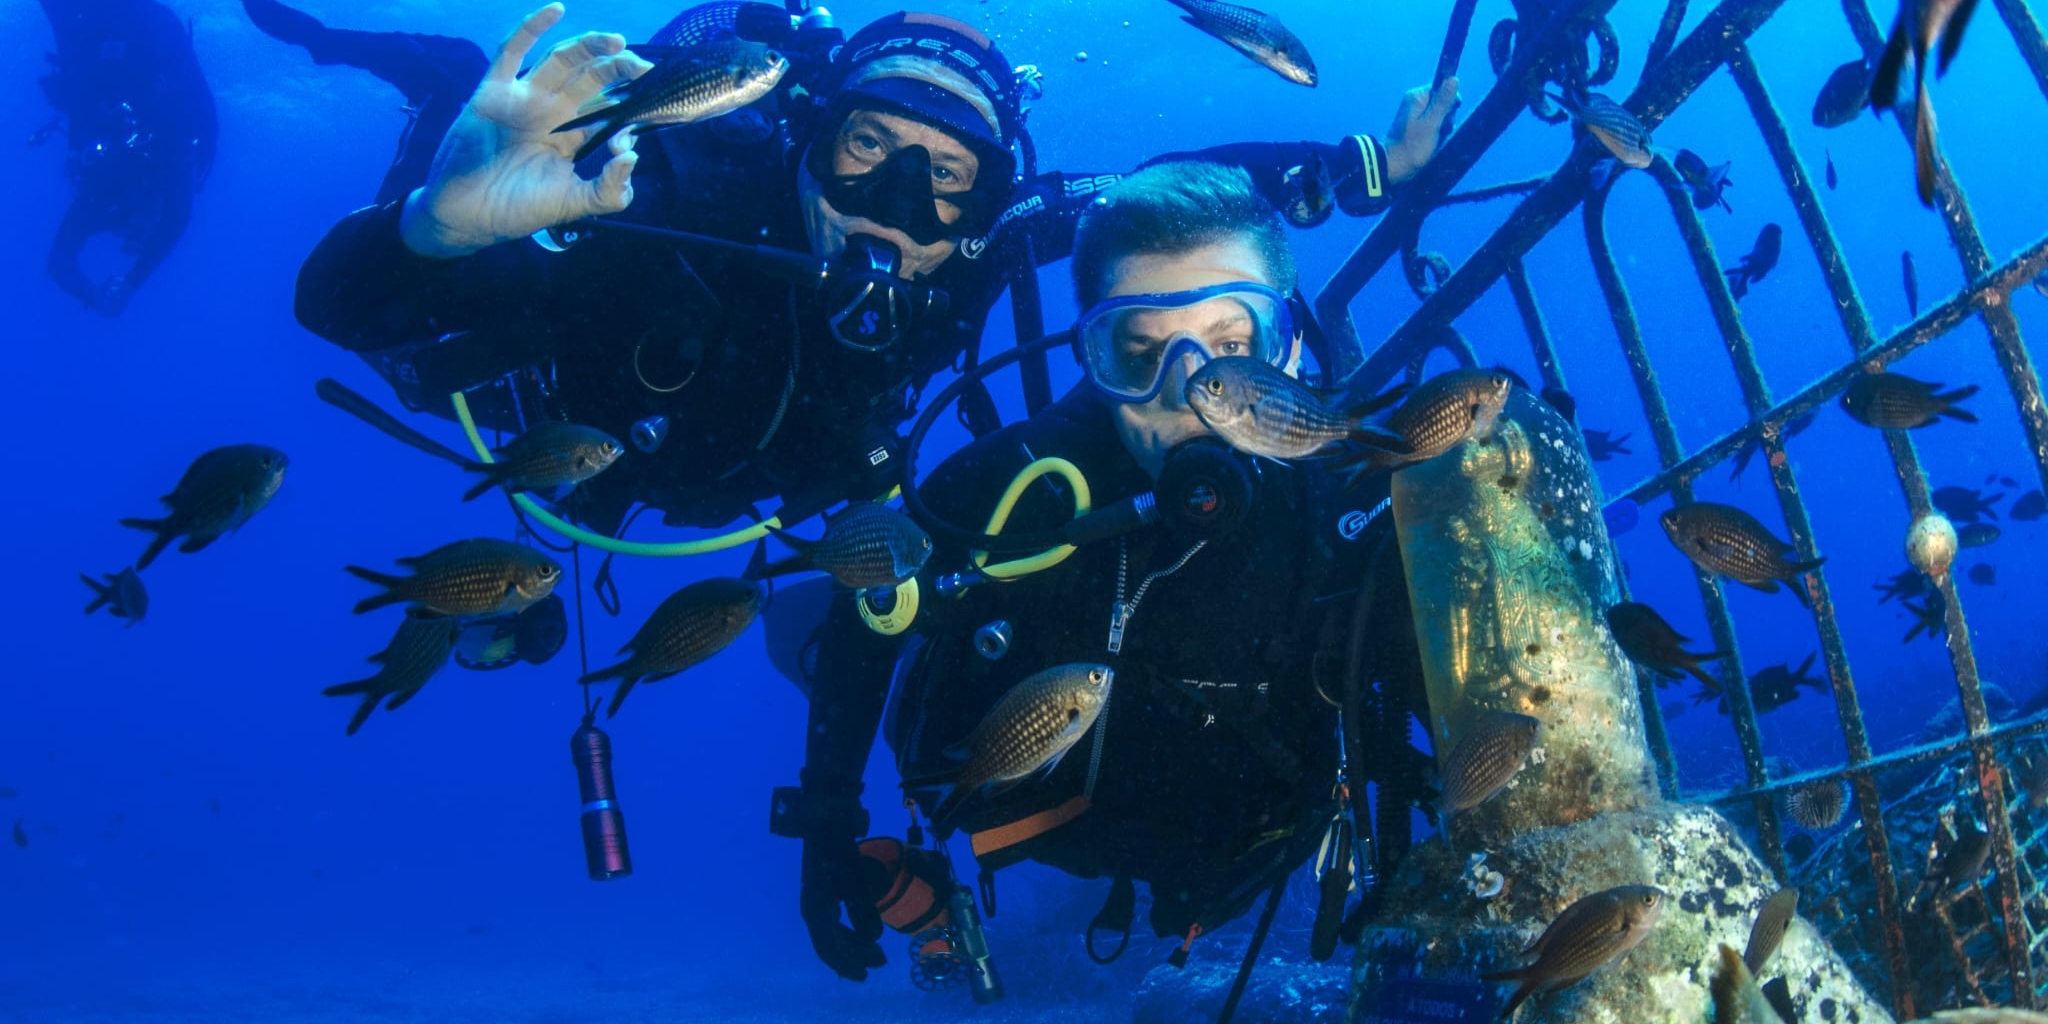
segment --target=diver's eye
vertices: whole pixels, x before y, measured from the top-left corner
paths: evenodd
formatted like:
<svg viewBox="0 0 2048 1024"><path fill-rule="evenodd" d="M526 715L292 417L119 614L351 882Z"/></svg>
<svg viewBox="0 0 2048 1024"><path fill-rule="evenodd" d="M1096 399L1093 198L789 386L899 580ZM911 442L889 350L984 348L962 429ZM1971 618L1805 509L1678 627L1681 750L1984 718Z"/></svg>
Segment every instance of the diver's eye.
<svg viewBox="0 0 2048 1024"><path fill-rule="evenodd" d="M1207 388L1211 394L1220 397L1223 393L1225 389L1224 382L1219 378L1212 378L1208 381Z"/></svg>
<svg viewBox="0 0 2048 1024"><path fill-rule="evenodd" d="M856 131L847 137L846 149L853 158L864 163L872 163L880 160L886 148L881 140L870 134Z"/></svg>
<svg viewBox="0 0 2048 1024"><path fill-rule="evenodd" d="M1216 349L1219 355L1243 355L1249 351L1249 344L1243 341L1231 340L1217 344Z"/></svg>
<svg viewBox="0 0 2048 1024"><path fill-rule="evenodd" d="M958 180L958 176L952 169L942 166L935 166L931 169L934 182L942 185L954 183Z"/></svg>

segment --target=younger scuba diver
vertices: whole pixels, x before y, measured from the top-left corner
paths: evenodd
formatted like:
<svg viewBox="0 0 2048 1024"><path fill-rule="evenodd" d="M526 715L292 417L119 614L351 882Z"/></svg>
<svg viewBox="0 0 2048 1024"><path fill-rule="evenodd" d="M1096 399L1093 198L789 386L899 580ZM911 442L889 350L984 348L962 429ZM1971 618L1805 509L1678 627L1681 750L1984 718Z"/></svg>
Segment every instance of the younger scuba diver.
<svg viewBox="0 0 2048 1024"><path fill-rule="evenodd" d="M54 69L39 81L58 117L35 134L31 143L43 143L61 127L68 140L66 171L76 191L51 243L45 270L56 283L88 308L108 318L121 314L134 294L173 251L190 219L194 196L210 173L217 145L217 116L212 95L194 53L189 27L168 9L152 0L41 0L55 35ZM87 243L98 234L115 236L130 259L127 268L95 283L79 264Z"/></svg>
<svg viewBox="0 0 2048 1024"><path fill-rule="evenodd" d="M544 416L596 427L638 448L582 487L569 514L598 533L618 535L634 505L659 509L668 524L713 528L761 517L756 503L777 498L784 527L846 499L878 497L893 483L897 432L934 373L976 363L985 317L1011 280L1035 280L1035 267L1067 257L1077 213L1114 175L1030 174L1019 76L984 35L963 23L927 14L887 15L843 43L818 7L797 23L763 4L744 4L721 31L771 42L791 64L780 85L756 105L705 123L616 136L579 171L573 158L587 131L555 132L603 89L629 81L652 67L615 35L590 33L560 44L523 77L518 68L535 42L563 16L560 5L544 7L516 30L449 131L424 188L342 220L304 264L296 313L313 332L378 361L412 409L448 409L448 393L493 385L504 417L486 424L513 430ZM1410 93L1389 144L1359 135L1338 144L1275 144L1239 156L1273 165L1252 170L1276 189L1305 187L1285 169L1316 166L1336 205L1357 216L1383 209L1390 189L1427 160L1456 92L1454 80L1432 98ZM992 402L962 405L977 434L997 425ZM492 390L479 389L470 403L490 410Z"/></svg>
<svg viewBox="0 0 2048 1024"><path fill-rule="evenodd" d="M819 957L838 974L857 981L882 963L881 922L915 933L934 926L900 895L919 881L945 892L953 875L941 853L869 838L861 781L879 722L905 780L960 767L944 750L967 739L1012 686L1055 665L1100 664L1113 670L1106 706L1056 765L1013 784L946 798L959 808L933 825L941 837L955 824L969 835L989 900L991 870L1028 858L1085 878L1111 877L1110 900L1087 930L1092 955L1097 930L1129 932L1135 880L1149 883L1153 932L1188 941L1237 917L1315 854L1325 886L1315 953L1333 950L1352 866L1348 837L1371 844L1342 794L1364 794L1363 778L1340 771L1340 723L1352 774L1369 770L1397 806L1380 839L1402 847L1421 756L1406 747L1407 708L1424 705L1384 474L1345 489L1347 474L1241 456L1215 437L1183 397L1189 376L1211 357L1249 356L1298 375L1307 315L1288 301L1297 277L1281 220L1244 171L1201 162L1154 165L1117 183L1080 216L1073 269L1081 315L1071 338L1088 380L1040 414L979 439L937 467L920 491L940 544L920 578L921 603L907 643L868 629L851 594L838 596L818 637L801 787L776 790L773 830L803 840L800 908ZM972 539L994 508L1008 511L998 537L1055 532L1075 517L1082 492L1098 511L1149 493L1160 516L1077 548L1056 564L1006 582L957 575L994 543ZM1028 467L1050 458L1070 461L1080 479L1033 475ZM911 787L919 808L933 814L937 791Z"/></svg>

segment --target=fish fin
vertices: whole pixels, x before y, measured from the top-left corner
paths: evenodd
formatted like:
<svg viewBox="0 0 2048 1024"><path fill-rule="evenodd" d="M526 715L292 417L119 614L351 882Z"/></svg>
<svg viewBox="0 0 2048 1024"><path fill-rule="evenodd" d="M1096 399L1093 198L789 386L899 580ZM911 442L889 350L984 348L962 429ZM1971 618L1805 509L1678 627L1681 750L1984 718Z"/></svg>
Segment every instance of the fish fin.
<svg viewBox="0 0 2048 1024"><path fill-rule="evenodd" d="M139 518L123 518L118 521L119 525L135 529L154 532L156 534L137 563L138 571L147 568L176 535L171 530L168 517L155 519Z"/></svg>
<svg viewBox="0 0 2048 1024"><path fill-rule="evenodd" d="M946 827L961 805L976 787L968 787L955 785L934 809L931 815L931 831L935 834L946 834Z"/></svg>
<svg viewBox="0 0 2048 1024"><path fill-rule="evenodd" d="M627 126L625 123L612 124L608 123L605 127L593 133L578 149L574 155L573 161L580 162L606 145L614 135Z"/></svg>
<svg viewBox="0 0 2048 1024"><path fill-rule="evenodd" d="M1812 560L1795 563L1790 566L1790 573L1795 576L1810 572L1822 566L1827 560L1826 555Z"/></svg>
<svg viewBox="0 0 2048 1024"><path fill-rule="evenodd" d="M1874 111L1895 109L1898 86L1908 46L1908 32L1904 23L1905 11L1903 7L1870 82L1867 101Z"/></svg>
<svg viewBox="0 0 2048 1024"><path fill-rule="evenodd" d="M470 468L483 474L483 478L479 481L464 494L462 500L466 502L474 500L495 488L509 483L511 475L506 463L498 462L489 464L479 463L473 464Z"/></svg>
<svg viewBox="0 0 2048 1024"><path fill-rule="evenodd" d="M371 691L376 681L375 677L354 682L334 685L325 688L321 691L323 695L332 696L345 696L359 694Z"/></svg>
<svg viewBox="0 0 2048 1024"><path fill-rule="evenodd" d="M1970 385L1935 397L1945 403L1940 415L1971 423L1979 422L1977 417L1967 410L1956 407L1956 403L1966 399L1978 392L1980 386Z"/></svg>
<svg viewBox="0 0 2048 1024"><path fill-rule="evenodd" d="M796 552L792 557L768 563L764 558L759 566L750 569L745 578L755 580L769 579L813 568L812 553L819 542L808 540L777 527L766 527L767 531Z"/></svg>
<svg viewBox="0 0 2048 1024"><path fill-rule="evenodd" d="M1354 420L1359 420L1392 406L1404 398L1412 389L1411 385L1402 383L1344 408L1343 415ZM1325 391L1341 396L1347 389L1334 388Z"/></svg>
<svg viewBox="0 0 2048 1024"><path fill-rule="evenodd" d="M1942 29L1936 66L1937 77L1944 75L1959 48L1963 34L1977 0L1961 0Z"/></svg>
<svg viewBox="0 0 2048 1024"><path fill-rule="evenodd" d="M1709 694L1718 695L1723 691L1719 682L1707 674L1696 665L1685 665L1685 670L1701 683ZM1715 658L1723 655L1716 654Z"/></svg>
<svg viewBox="0 0 2048 1024"><path fill-rule="evenodd" d="M1935 164L1936 134L1935 118L1930 97L1926 94L1923 83L1917 94L1915 116L1914 138L1916 181L1919 197L1924 206L1932 207L1937 171Z"/></svg>
<svg viewBox="0 0 2048 1024"><path fill-rule="evenodd" d="M616 689L608 705L606 715L607 719L615 717L627 696L639 680L639 676L631 675L625 675Z"/></svg>
<svg viewBox="0 0 2048 1024"><path fill-rule="evenodd" d="M1748 274L1746 264L1722 272L1727 276L1731 297L1738 300L1746 296L1748 283Z"/></svg>
<svg viewBox="0 0 2048 1024"><path fill-rule="evenodd" d="M373 692L365 695L354 713L346 729L345 735L352 736L356 734L377 706L383 694Z"/></svg>
<svg viewBox="0 0 2048 1024"><path fill-rule="evenodd" d="M1599 191L1606 189L1610 183L1621 171L1620 161L1610 156L1596 160L1589 170L1589 180L1592 190Z"/></svg>
<svg viewBox="0 0 2048 1024"><path fill-rule="evenodd" d="M181 553L195 553L204 549L219 538L219 534L204 537L192 536L187 536L183 542L177 547Z"/></svg>
<svg viewBox="0 0 2048 1024"><path fill-rule="evenodd" d="M629 674L628 667L632 659L628 659L617 664L585 673L576 681L580 684L586 684L624 677ZM630 642L626 647L621 647L621 653L631 646Z"/></svg>
<svg viewBox="0 0 2048 1024"><path fill-rule="evenodd" d="M393 576L358 566L345 566L345 571L367 581L387 588L385 593L377 594L358 602L354 609L355 614L362 614L403 600L395 590L404 582L402 578Z"/></svg>
<svg viewBox="0 0 2048 1024"><path fill-rule="evenodd" d="M84 609L84 613L89 615L101 608L113 603L114 591L112 584L103 584L93 580L90 576L80 573L80 579L94 591L95 597Z"/></svg>
<svg viewBox="0 0 2048 1024"><path fill-rule="evenodd" d="M1352 428L1345 441L1373 452L1397 456L1413 455L1413 445L1404 437L1390 430L1366 424L1360 424Z"/></svg>
<svg viewBox="0 0 2048 1024"><path fill-rule="evenodd" d="M955 767L935 772L928 772L902 779L899 787L905 790L931 788L943 785L954 785L960 775L959 767Z"/></svg>
<svg viewBox="0 0 2048 1024"><path fill-rule="evenodd" d="M404 705L420 692L423 687L416 687L392 695L390 700L384 704L384 708L387 712L396 710Z"/></svg>

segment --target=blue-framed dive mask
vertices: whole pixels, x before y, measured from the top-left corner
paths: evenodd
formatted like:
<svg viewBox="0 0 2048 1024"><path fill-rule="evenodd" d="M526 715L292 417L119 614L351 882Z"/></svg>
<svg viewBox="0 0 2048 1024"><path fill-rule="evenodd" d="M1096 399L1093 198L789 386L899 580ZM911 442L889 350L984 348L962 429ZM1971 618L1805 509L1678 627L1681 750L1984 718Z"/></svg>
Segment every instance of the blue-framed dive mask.
<svg viewBox="0 0 2048 1024"><path fill-rule="evenodd" d="M1093 386L1111 398L1129 403L1149 403L1167 386L1176 386L1208 359L1233 355L1255 357L1283 369L1297 339L1287 297L1269 286L1252 282L1231 282L1183 292L1121 296L1107 299L1082 314L1074 333L1075 352Z"/></svg>

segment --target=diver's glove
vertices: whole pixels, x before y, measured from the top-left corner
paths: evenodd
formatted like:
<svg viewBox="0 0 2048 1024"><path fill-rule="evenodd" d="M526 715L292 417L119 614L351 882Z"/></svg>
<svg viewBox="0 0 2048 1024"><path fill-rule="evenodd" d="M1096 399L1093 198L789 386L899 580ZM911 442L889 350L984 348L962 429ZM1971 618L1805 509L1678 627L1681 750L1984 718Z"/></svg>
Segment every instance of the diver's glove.
<svg viewBox="0 0 2048 1024"><path fill-rule="evenodd" d="M841 977L864 982L869 970L887 963L879 942L884 928L875 903L887 881L881 864L858 853L858 838L867 831L868 816L858 801L858 785L851 790L784 787L775 790L770 832L802 840L799 907L817 957Z"/></svg>
<svg viewBox="0 0 2048 1024"><path fill-rule="evenodd" d="M421 255L444 258L465 255L498 243L529 237L537 231L581 218L624 210L632 199L630 177L638 157L631 150L631 132L612 138L609 159L594 181L577 176L573 156L588 131L554 132L606 88L638 77L654 65L625 49L624 37L609 33L587 33L556 45L542 62L522 77L518 70L532 46L564 16L561 4L550 4L530 16L501 46L479 88L451 126L436 155L426 184L406 198L400 230L406 245Z"/></svg>

